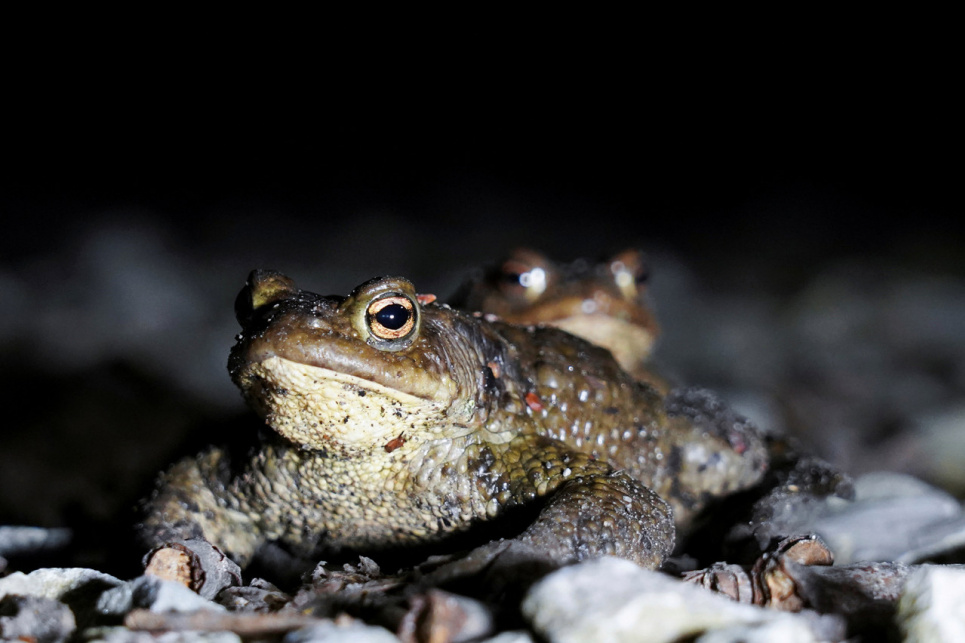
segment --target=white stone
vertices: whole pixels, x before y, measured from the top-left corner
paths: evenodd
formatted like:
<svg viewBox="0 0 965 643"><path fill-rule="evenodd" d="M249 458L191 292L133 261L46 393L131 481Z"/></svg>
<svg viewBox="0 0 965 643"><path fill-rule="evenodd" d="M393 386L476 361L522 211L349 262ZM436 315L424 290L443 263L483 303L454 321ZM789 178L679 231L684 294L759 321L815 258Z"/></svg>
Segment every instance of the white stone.
<svg viewBox="0 0 965 643"><path fill-rule="evenodd" d="M554 643L615 642L667 643L732 626L778 627L794 634L790 641L814 641L805 619L789 614L736 603L701 587L685 583L660 573L643 569L625 560L608 557L565 568L549 575L534 586L523 601L522 609L536 631Z"/></svg>
<svg viewBox="0 0 965 643"><path fill-rule="evenodd" d="M913 572L907 580L898 604L897 619L906 643L933 643L965 641L965 570L941 566L927 565Z"/></svg>
<svg viewBox="0 0 965 643"><path fill-rule="evenodd" d="M747 625L735 625L707 632L696 639L695 643L817 643L817 639L809 628L795 619L777 619L772 621Z"/></svg>
<svg viewBox="0 0 965 643"><path fill-rule="evenodd" d="M337 643L348 641L363 643L398 643L399 639L385 628L377 626L372 626L359 622L354 622L344 625L326 622L289 633L283 639L284 643Z"/></svg>
<svg viewBox="0 0 965 643"><path fill-rule="evenodd" d="M112 576L91 569L81 568L42 568L27 574L16 572L0 579L0 599L10 594L37 596L56 600L60 600L64 595L89 583L96 582L106 585L120 586L123 582Z"/></svg>
<svg viewBox="0 0 965 643"><path fill-rule="evenodd" d="M485 640L480 643L534 643L532 636L527 631L507 631Z"/></svg>

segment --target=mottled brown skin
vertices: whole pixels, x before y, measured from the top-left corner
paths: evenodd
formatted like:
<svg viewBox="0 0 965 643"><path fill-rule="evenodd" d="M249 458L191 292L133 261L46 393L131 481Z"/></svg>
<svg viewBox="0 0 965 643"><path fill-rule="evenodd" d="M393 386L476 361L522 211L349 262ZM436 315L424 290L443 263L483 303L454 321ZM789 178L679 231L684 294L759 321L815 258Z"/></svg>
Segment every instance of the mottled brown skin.
<svg viewBox="0 0 965 643"><path fill-rule="evenodd" d="M622 367L637 378L667 393L671 387L648 361L659 333L659 326L648 304L646 290L649 273L643 254L637 250L626 250L597 263L580 260L567 264L556 262L536 250L519 248L466 282L450 303L456 307L495 315L506 322L521 325L542 325L555 326L611 351Z"/></svg>
<svg viewBox="0 0 965 643"><path fill-rule="evenodd" d="M766 470L764 447L756 431L704 391L683 389L664 396L626 374L606 351L555 328L522 327L490 321L437 304L421 305L409 281L387 277L362 284L348 297L323 297L298 289L280 273L255 271L239 297L238 314L243 329L228 361L231 375L249 403L273 430L273 435L243 463L233 462L218 448L177 464L162 477L140 530L152 545L202 536L245 565L263 542L279 541L299 554L347 550L364 552L429 544L491 525L513 515L536 516L517 538L559 563L612 554L655 568L672 551L676 526L684 526L714 499L755 484Z"/></svg>

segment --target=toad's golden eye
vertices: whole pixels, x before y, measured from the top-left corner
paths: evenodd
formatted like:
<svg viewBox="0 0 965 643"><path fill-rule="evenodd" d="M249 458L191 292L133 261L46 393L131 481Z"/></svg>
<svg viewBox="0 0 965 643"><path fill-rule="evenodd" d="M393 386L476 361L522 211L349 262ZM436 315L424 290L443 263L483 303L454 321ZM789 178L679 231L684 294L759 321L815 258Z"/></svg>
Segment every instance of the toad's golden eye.
<svg viewBox="0 0 965 643"><path fill-rule="evenodd" d="M389 295L373 301L369 306L366 312L367 323L372 334L383 340L394 340L407 337L414 330L417 312L413 303L409 298L402 295Z"/></svg>

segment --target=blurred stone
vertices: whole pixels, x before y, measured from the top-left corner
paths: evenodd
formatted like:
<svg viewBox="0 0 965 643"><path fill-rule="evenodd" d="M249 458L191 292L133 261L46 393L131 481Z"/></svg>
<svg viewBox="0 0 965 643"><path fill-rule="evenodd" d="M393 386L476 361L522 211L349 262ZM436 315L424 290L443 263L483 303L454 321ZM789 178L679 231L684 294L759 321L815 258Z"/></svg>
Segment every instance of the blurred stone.
<svg viewBox="0 0 965 643"><path fill-rule="evenodd" d="M224 611L198 610L185 612L173 611L154 611L138 608L128 613L124 619L124 625L133 631L144 631L160 635L193 631L202 632L231 632L245 639L258 640L280 636L293 631L330 622L327 620L296 612L256 613L233 613Z"/></svg>
<svg viewBox="0 0 965 643"><path fill-rule="evenodd" d="M67 640L76 627L74 615L68 607L59 601L37 596L8 595L0 600L0 640L11 640L30 641L38 643L57 643Z"/></svg>
<svg viewBox="0 0 965 643"><path fill-rule="evenodd" d="M817 638L814 633L795 622L784 620L744 625L730 626L707 632L695 639L695 643L772 643L776 642L787 643L817 643L826 639Z"/></svg>
<svg viewBox="0 0 965 643"><path fill-rule="evenodd" d="M522 611L537 632L551 641L570 643L587 641L620 640L632 636L636 642L670 642L733 626L755 627L781 622L802 641L819 639L807 617L737 603L656 572L642 569L627 561L613 558L601 558L554 572L533 586L523 602Z"/></svg>
<svg viewBox="0 0 965 643"><path fill-rule="evenodd" d="M534 643L534 640L528 632L524 631L507 631L490 638L482 640L481 643Z"/></svg>
<svg viewBox="0 0 965 643"><path fill-rule="evenodd" d="M965 569L934 566L924 566L909 575L898 603L897 619L906 643L928 643L965 641Z"/></svg>
<svg viewBox="0 0 965 643"><path fill-rule="evenodd" d="M291 601L292 597L286 594L270 583L262 579L255 578L245 587L228 587L217 596L216 601L231 611L270 612L279 610Z"/></svg>
<svg viewBox="0 0 965 643"><path fill-rule="evenodd" d="M144 631L132 631L124 627L110 627L87 631L83 640L87 643L241 643L243 638L232 632L207 632L191 631L169 632L160 634Z"/></svg>
<svg viewBox="0 0 965 643"><path fill-rule="evenodd" d="M952 496L908 475L883 472L863 475L855 481L855 501L847 505L828 505L824 515L814 521L813 530L821 535L831 548L839 565L862 561L894 561L910 563L965 545L965 518L960 503Z"/></svg>
<svg viewBox="0 0 965 643"><path fill-rule="evenodd" d="M102 590L121 585L122 581L110 575L84 568L44 568L27 574L16 572L0 579L0 598L12 594L39 596L60 601L67 593L74 594L85 587L94 586Z"/></svg>
<svg viewBox="0 0 965 643"><path fill-rule="evenodd" d="M193 612L198 610L217 611L225 612L225 607L200 596L180 583L161 579L153 576L145 575L103 593L97 603L98 610L104 614L123 615L135 608L148 609L157 613L173 611L178 612Z"/></svg>
<svg viewBox="0 0 965 643"><path fill-rule="evenodd" d="M826 567L797 565L793 563L786 564L786 570L796 587L796 592L808 606L824 614L837 614L847 619L849 636L863 636L867 640L878 640L886 636L892 636L896 627L895 616L899 599L905 590L907 579L923 570L936 569L961 572L965 567L961 565L932 565L910 566L899 563L881 562Z"/></svg>
<svg viewBox="0 0 965 643"><path fill-rule="evenodd" d="M17 572L0 579L0 599L12 595L40 597L61 602L71 609L78 626L82 628L96 623L103 615L95 608L104 594L124 585L118 578L92 570L81 568L45 568L26 574Z"/></svg>
<svg viewBox="0 0 965 643"><path fill-rule="evenodd" d="M753 516L749 522L737 524L728 535L728 540L739 544L752 539L764 550L777 538L796 533L817 533L825 540L839 565L863 561L896 561L908 563L919 562L965 547L965 515L959 502L951 495L909 475L876 471L860 477L853 484L853 501L848 501L836 494L835 478L826 476L830 484L791 476L755 504Z"/></svg>
<svg viewBox="0 0 965 643"><path fill-rule="evenodd" d="M340 643L344 641L349 641L361 643L399 643L399 639L385 628L367 625L357 621L353 621L344 625L332 622L328 622L291 632L283 638L283 643Z"/></svg>
<svg viewBox="0 0 965 643"><path fill-rule="evenodd" d="M29 554L61 548L67 545L72 537L72 530L64 528L49 529L40 527L22 526L0 526L0 555L9 556Z"/></svg>
<svg viewBox="0 0 965 643"><path fill-rule="evenodd" d="M410 609L402 619L397 632L400 639L406 643L430 642L435 643L456 643L477 639L493 632L494 620L491 609L481 602L471 598L436 589L431 589L423 594L410 597Z"/></svg>
<svg viewBox="0 0 965 643"><path fill-rule="evenodd" d="M939 407L916 419L913 428L919 439L917 444L918 460L914 465L917 471L943 487L959 494L965 493L965 467L961 466L965 458L965 403L960 402Z"/></svg>

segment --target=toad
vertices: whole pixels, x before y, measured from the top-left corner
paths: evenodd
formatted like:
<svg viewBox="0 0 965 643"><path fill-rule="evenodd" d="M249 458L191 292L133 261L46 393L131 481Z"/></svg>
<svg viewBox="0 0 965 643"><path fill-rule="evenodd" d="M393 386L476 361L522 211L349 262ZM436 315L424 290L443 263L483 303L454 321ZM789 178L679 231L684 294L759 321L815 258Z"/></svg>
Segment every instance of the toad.
<svg viewBox="0 0 965 643"><path fill-rule="evenodd" d="M648 361L660 329L647 301L649 270L644 254L636 249L625 250L598 262L579 259L570 263L560 263L533 249L519 248L509 253L504 259L472 276L449 302L456 307L493 314L509 323L555 326L609 350L624 369L636 377L666 391L671 387Z"/></svg>
<svg viewBox="0 0 965 643"><path fill-rule="evenodd" d="M267 541L304 556L345 551L367 553L438 544L475 533L502 536L533 547L558 564L609 554L655 569L672 550L676 529L686 529L696 514L717 499L757 483L767 467L766 449L759 432L705 390L679 388L664 394L626 373L609 352L557 328L515 325L456 310L417 293L409 280L387 277L365 282L347 296L322 296L297 288L291 279L277 272L256 270L237 298L236 313L242 328L229 357L229 374L251 407L271 427L261 445L245 457L232 459L227 449L213 448L176 464L161 477L140 528L145 540L154 545L198 539L212 543L244 566Z"/></svg>

